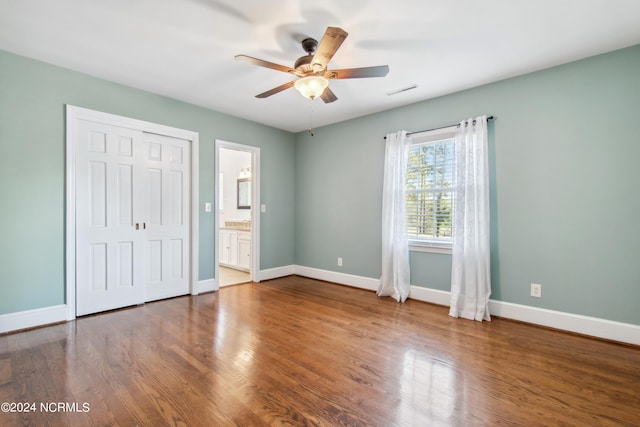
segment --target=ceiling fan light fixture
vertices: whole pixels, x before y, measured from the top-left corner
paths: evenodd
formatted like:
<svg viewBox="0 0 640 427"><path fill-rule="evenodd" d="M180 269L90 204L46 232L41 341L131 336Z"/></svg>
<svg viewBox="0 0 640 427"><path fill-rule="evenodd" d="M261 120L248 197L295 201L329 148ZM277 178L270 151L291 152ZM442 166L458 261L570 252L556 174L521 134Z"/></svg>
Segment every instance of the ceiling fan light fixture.
<svg viewBox="0 0 640 427"><path fill-rule="evenodd" d="M322 95L324 91L328 86L329 82L326 78L319 76L309 76L301 78L294 83L294 87L305 97L312 100Z"/></svg>
<svg viewBox="0 0 640 427"><path fill-rule="evenodd" d="M389 71L388 65L368 67L351 68L336 70L328 70L327 66L348 35L343 29L336 27L328 27L319 43L313 38L307 38L302 41L302 47L307 54L297 59L293 68L245 55L236 55L236 58L262 67L295 75L299 79L294 79L257 95L256 98L266 98L290 88L294 87L305 97L312 100L319 97L327 104L334 102L338 99L329 86L329 80L381 77L386 76Z"/></svg>

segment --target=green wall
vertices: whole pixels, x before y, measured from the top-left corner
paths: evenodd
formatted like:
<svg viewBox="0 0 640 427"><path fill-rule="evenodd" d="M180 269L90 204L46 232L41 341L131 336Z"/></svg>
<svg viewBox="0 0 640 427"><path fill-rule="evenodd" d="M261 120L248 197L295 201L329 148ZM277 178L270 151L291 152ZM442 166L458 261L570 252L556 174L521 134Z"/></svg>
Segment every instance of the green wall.
<svg viewBox="0 0 640 427"><path fill-rule="evenodd" d="M261 201L268 205L267 213L261 215L261 269L294 264L294 200L294 135L286 132L96 78L0 51L0 237L0 315L65 303L64 264L65 208L65 103L198 132L200 139L200 262L199 280L211 279L214 275L214 233L213 214L204 212L205 201L214 202L214 142L216 138L261 148Z"/></svg>
<svg viewBox="0 0 640 427"><path fill-rule="evenodd" d="M64 104L69 104L200 132L200 280L214 278L213 215L202 210L205 201L214 202L214 138L261 147L262 200L269 208L261 217L261 269L294 264L374 278L380 277L381 196L384 135L401 129L418 130L452 124L479 113L495 115L490 127L492 238L492 299L640 325L640 190L640 167L636 166L640 156L640 45L611 53L400 108L316 129L312 138L307 132L296 135L0 51L0 315L64 303L64 163L65 151ZM448 291L452 258L448 254L411 253L413 285ZM536 299L529 296L530 282L543 284L543 298ZM343 268L336 265L337 256L345 259Z"/></svg>
<svg viewBox="0 0 640 427"><path fill-rule="evenodd" d="M381 192L385 134L403 129L414 131L456 123L465 118L485 113L496 117L489 125L490 136L492 248L492 299L635 324L640 324L640 158L640 45L622 50L400 108L316 129L313 136L300 132L296 137L296 264L374 278L381 276ZM412 285L449 291L451 255L413 252L410 258ZM542 299L529 297L531 282L543 284ZM344 257L344 267L337 267L336 258Z"/></svg>

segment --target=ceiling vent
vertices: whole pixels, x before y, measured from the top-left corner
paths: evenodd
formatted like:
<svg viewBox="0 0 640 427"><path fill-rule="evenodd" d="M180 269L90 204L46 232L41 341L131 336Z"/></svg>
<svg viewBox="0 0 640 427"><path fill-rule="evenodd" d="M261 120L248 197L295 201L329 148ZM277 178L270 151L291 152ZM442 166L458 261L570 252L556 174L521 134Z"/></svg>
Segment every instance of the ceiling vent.
<svg viewBox="0 0 640 427"><path fill-rule="evenodd" d="M396 95L397 94L411 90L417 88L417 84L413 84L413 85L403 88L387 93L388 96Z"/></svg>

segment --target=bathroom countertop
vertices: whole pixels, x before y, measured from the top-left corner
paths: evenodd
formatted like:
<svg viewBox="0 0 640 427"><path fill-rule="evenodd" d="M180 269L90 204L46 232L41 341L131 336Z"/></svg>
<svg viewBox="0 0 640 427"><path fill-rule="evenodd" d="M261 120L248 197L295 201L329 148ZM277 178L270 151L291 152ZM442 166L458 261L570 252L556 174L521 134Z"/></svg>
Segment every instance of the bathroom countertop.
<svg viewBox="0 0 640 427"><path fill-rule="evenodd" d="M251 228L249 227L228 226L221 226L220 229L232 230L243 231L251 231Z"/></svg>
<svg viewBox="0 0 640 427"><path fill-rule="evenodd" d="M219 227L222 229L236 230L243 231L251 231L251 223L248 221L226 221Z"/></svg>

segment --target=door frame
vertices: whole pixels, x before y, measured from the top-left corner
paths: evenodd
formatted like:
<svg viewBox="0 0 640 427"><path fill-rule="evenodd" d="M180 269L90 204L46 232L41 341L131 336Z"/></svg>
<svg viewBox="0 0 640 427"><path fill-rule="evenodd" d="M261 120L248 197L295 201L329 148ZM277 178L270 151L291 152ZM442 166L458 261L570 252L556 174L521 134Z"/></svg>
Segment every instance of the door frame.
<svg viewBox="0 0 640 427"><path fill-rule="evenodd" d="M65 108L66 114L66 167L65 176L66 184L65 205L66 209L65 216L66 223L65 232L65 277L67 316L67 320L76 319L76 173L75 154L77 146L76 136L76 123L79 119L138 130L143 132L164 135L189 141L191 145L190 223L190 238L191 242L189 262L190 266L189 272L190 294L198 295L199 252L199 134L196 132L97 111L66 104Z"/></svg>
<svg viewBox="0 0 640 427"><path fill-rule="evenodd" d="M220 182L219 178L220 170L220 149L223 148L252 153L252 173L251 198L252 202L251 215L251 256L250 279L253 282L260 282L260 214L261 210L260 193L260 148L258 147L247 145L216 139L215 142L215 155L214 216L214 263L215 289L218 290L220 286L219 265L220 252L219 248L220 230L219 218Z"/></svg>

